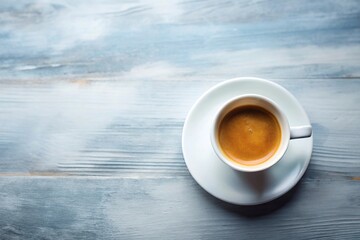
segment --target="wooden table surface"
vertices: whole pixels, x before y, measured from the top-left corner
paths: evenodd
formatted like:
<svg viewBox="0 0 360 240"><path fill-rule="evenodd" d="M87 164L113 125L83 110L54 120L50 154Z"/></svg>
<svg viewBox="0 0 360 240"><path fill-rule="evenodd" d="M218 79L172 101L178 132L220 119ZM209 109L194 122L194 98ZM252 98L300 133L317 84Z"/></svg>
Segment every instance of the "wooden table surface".
<svg viewBox="0 0 360 240"><path fill-rule="evenodd" d="M348 0L330 1L222 1L218 0L204 1L148 1L106 1L23 0L0 2L0 239L315 239L360 239L360 2ZM282 85L296 96L307 112L314 128L314 149L309 168L297 186L283 197L263 205L248 207L225 204L206 193L191 177L184 162L181 149L181 136L183 123L188 111L199 96L214 85L231 77L252 76L266 78Z"/></svg>

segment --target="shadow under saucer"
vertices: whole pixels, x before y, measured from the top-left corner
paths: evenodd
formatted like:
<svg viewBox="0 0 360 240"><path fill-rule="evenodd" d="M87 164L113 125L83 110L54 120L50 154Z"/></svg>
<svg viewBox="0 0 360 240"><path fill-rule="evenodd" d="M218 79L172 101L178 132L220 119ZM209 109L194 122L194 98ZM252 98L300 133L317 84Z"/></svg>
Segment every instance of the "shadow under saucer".
<svg viewBox="0 0 360 240"><path fill-rule="evenodd" d="M206 192L203 188L199 187L203 197L210 203L221 207L227 211L231 211L232 213L236 213L248 217L256 217L266 215L271 213L277 210L287 204L297 194L299 187L300 180L294 187L287 192L281 196L275 199L265 203L256 205L238 205L229 203L221 200L217 198ZM268 177L265 170L265 172L252 173L248 173L248 176L244 177L244 175L238 175L243 179L248 182L258 194L261 195L266 188L267 182Z"/></svg>

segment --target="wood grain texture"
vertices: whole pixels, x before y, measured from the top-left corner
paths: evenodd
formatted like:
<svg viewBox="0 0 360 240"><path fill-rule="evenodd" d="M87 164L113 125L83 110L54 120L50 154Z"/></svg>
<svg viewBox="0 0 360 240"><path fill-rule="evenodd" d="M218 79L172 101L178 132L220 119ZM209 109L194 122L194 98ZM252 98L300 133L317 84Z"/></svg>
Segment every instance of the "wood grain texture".
<svg viewBox="0 0 360 240"><path fill-rule="evenodd" d="M18 0L18 2L0 1L0 239L257 239L360 239L360 148L360 4L357 0L283 1L189 1L185 0L157 1L113 1ZM215 84L227 79L241 76L253 76L267 78L282 85L295 95L308 113L314 128L314 149L310 165L299 186L280 199L268 204L249 208L228 205L214 199L197 186L187 171L181 151L181 131L187 112L200 95Z"/></svg>
<svg viewBox="0 0 360 240"><path fill-rule="evenodd" d="M338 181L324 180L303 180L287 201L280 201L281 208L275 209L274 203L251 208L230 206L218 201L206 193L190 178L173 178L135 179L91 177L87 178L19 177L1 177L0 186L1 190L0 197L2 205L0 209L0 238L5 239L134 239L156 239L160 238L173 239L264 239L272 236L277 239L356 239L360 238L360 200L360 193L358 189L358 182L349 180ZM267 212L267 214L255 217L258 212Z"/></svg>
<svg viewBox="0 0 360 240"><path fill-rule="evenodd" d="M0 91L0 119L1 125L0 146L2 150L1 172L10 173L24 172L34 175L51 172L67 175L117 175L130 176L159 175L175 176L187 174L181 150L181 132L184 119L193 102L201 95L204 90L216 83L212 81L191 81L191 91L188 91L190 82L183 80L165 80L153 82L138 80L120 82L119 81L88 81L86 87L73 82L44 83L27 86L4 84ZM296 81L274 80L290 90L300 101L308 113L314 127L314 150L310 168L314 172L341 173L349 177L357 177L360 172L360 151L358 147L360 133L359 118L360 120L359 95L360 78L350 80L338 79L300 79Z"/></svg>

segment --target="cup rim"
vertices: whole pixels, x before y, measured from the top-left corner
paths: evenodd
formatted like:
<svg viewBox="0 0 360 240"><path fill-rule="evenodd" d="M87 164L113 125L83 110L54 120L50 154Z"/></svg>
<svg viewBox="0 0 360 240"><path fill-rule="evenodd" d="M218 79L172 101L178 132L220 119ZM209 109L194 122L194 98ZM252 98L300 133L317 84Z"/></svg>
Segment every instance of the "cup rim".
<svg viewBox="0 0 360 240"><path fill-rule="evenodd" d="M226 164L232 168L238 171L247 172L256 172L263 171L271 167L277 163L282 158L286 151L288 147L290 139L290 126L288 120L286 116L276 103L272 100L264 96L257 94L245 94L234 97L221 106L218 110L213 120L211 131L211 142L213 149L218 157ZM280 143L279 150L269 159L264 162L257 165L249 166L236 163L228 159L222 152L218 143L217 138L217 127L218 123L221 119L222 111L228 106L235 102L247 98L254 98L259 99L268 103L274 107L278 113L283 119L282 123L277 119L280 125L282 131L287 131L281 136L285 135L286 139L282 139ZM274 158L276 153L277 157Z"/></svg>

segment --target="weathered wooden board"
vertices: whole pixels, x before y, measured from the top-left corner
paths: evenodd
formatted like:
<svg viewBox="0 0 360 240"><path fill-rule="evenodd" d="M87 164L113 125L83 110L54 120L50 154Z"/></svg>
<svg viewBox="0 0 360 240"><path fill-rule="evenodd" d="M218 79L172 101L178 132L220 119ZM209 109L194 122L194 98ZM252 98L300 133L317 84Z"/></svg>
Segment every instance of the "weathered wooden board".
<svg viewBox="0 0 360 240"><path fill-rule="evenodd" d="M340 181L324 180L305 180L290 193L272 203L253 207L238 207L226 205L207 194L191 178L148 178L138 179L91 177L70 178L36 177L0 177L0 198L2 205L0 209L0 239L163 239L261 239L274 237L274 239L312 239L316 238L333 239L358 239L360 235L360 200L359 181L345 180Z"/></svg>
<svg viewBox="0 0 360 240"><path fill-rule="evenodd" d="M216 83L209 81L162 80L150 82L139 80L128 81L88 81L84 87L76 82L42 83L27 85L12 85L4 84L0 90L0 124L1 171L7 175L15 174L44 175L127 175L151 175L164 174L170 176L188 174L181 151L181 133L184 119L190 107L203 91ZM274 80L290 90L299 100L307 111L314 126L314 151L309 169L319 172L338 173L353 177L360 177L360 151L359 147L360 125L359 91L360 79L300 79L291 81L285 80Z"/></svg>

